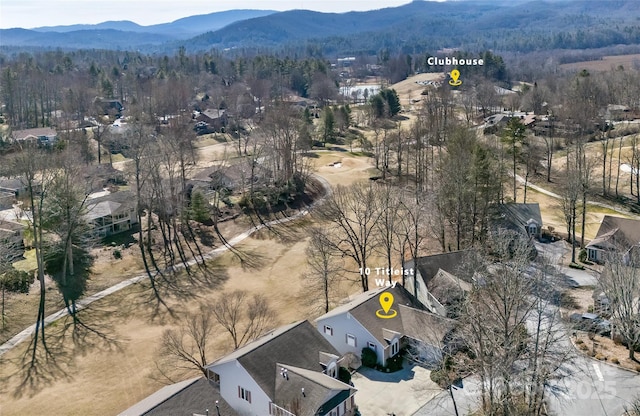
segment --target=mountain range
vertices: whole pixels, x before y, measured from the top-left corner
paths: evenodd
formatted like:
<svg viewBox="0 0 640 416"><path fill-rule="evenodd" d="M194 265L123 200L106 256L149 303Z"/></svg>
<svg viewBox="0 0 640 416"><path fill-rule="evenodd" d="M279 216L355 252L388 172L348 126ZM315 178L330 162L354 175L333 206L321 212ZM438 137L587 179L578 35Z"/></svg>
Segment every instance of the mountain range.
<svg viewBox="0 0 640 416"><path fill-rule="evenodd" d="M192 52L212 49L247 48L315 48L326 54L340 54L375 53L383 48L415 52L423 52L445 47L464 47L470 49L510 50L524 52L554 48L578 49L599 48L620 44L640 44L640 11L635 0L609 0L605 1L575 0L457 1L435 2L417 0L402 6L362 12L325 13L302 10L279 12L260 10L237 10L187 17L170 23L142 26L130 21L105 22L95 25L54 26L31 29L6 29L0 31L0 46L7 47L134 49L149 52L168 53L182 47Z"/></svg>

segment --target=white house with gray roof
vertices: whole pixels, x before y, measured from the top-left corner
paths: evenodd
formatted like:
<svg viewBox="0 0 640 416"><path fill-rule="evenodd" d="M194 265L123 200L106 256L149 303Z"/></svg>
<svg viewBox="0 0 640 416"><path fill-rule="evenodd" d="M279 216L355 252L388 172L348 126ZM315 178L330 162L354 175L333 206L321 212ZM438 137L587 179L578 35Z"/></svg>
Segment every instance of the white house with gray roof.
<svg viewBox="0 0 640 416"><path fill-rule="evenodd" d="M337 350L319 334L309 321L302 321L281 327L248 344L207 366L210 380L219 384L221 397L239 414L261 416L269 415L284 416L340 416L353 414L355 389L337 379L340 356Z"/></svg>
<svg viewBox="0 0 640 416"><path fill-rule="evenodd" d="M137 223L138 219L135 210L135 200L132 193L127 191L120 191L96 198L87 200L86 220L92 225L94 235L102 237L126 231L131 229L133 225Z"/></svg>
<svg viewBox="0 0 640 416"><path fill-rule="evenodd" d="M316 319L317 330L343 355L350 353L360 357L364 348L369 348L376 352L379 364L385 366L388 359L399 353L401 349L414 341L419 341L425 345L439 346L452 322L431 312L405 289L399 284L392 288L381 288L360 294L345 304L334 309ZM380 297L385 292L392 293L393 301L389 315L395 314L392 318L380 317L377 312L381 310ZM388 315L382 311L381 316Z"/></svg>

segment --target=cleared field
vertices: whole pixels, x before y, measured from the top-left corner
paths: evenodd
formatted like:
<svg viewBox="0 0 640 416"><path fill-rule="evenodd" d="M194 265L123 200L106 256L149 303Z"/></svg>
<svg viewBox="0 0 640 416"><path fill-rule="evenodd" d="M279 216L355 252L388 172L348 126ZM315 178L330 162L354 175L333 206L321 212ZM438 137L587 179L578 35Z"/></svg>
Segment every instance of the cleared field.
<svg viewBox="0 0 640 416"><path fill-rule="evenodd" d="M599 60L588 61L565 64L560 65L560 68L564 70L575 71L579 71L583 69L594 71L607 71L618 68L621 64L626 69L637 69L640 65L640 54L630 54L628 55L606 56Z"/></svg>

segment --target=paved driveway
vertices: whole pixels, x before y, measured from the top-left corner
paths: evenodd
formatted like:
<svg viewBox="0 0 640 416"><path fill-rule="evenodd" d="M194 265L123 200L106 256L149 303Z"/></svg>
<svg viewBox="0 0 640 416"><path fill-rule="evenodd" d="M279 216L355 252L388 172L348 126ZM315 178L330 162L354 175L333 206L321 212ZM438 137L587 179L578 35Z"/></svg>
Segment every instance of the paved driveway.
<svg viewBox="0 0 640 416"><path fill-rule="evenodd" d="M431 399L442 391L435 383L430 380L430 371L418 366L405 362L403 370L391 374L382 373L372 369L363 367L355 373L352 379L353 384L358 390L355 397L356 402L363 416L386 416L393 413L397 416L409 416Z"/></svg>

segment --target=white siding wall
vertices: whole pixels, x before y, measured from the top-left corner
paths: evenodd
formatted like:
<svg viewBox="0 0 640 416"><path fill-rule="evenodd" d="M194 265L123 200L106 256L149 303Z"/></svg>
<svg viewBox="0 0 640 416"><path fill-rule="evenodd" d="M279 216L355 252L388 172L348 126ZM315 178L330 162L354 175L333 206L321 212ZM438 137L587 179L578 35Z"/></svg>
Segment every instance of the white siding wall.
<svg viewBox="0 0 640 416"><path fill-rule="evenodd" d="M373 342L376 346L376 352L378 356L378 362L383 365L385 361L383 347L372 334L371 334L353 317L349 313L345 313L340 315L326 318L322 318L317 321L317 330L343 355L348 352L353 352L356 356L361 357L362 349L368 346L368 342ZM356 336L356 347L352 347L346 343L346 333ZM333 336L326 334L324 330L325 325L329 326L333 328Z"/></svg>
<svg viewBox="0 0 640 416"><path fill-rule="evenodd" d="M229 404L233 408L242 415L251 416L264 416L269 414L269 406L270 400L267 395L250 376L248 372L243 368L239 362L235 361L213 367L210 370L220 375L220 389L221 395ZM251 392L251 403L239 397L238 396L238 385Z"/></svg>

